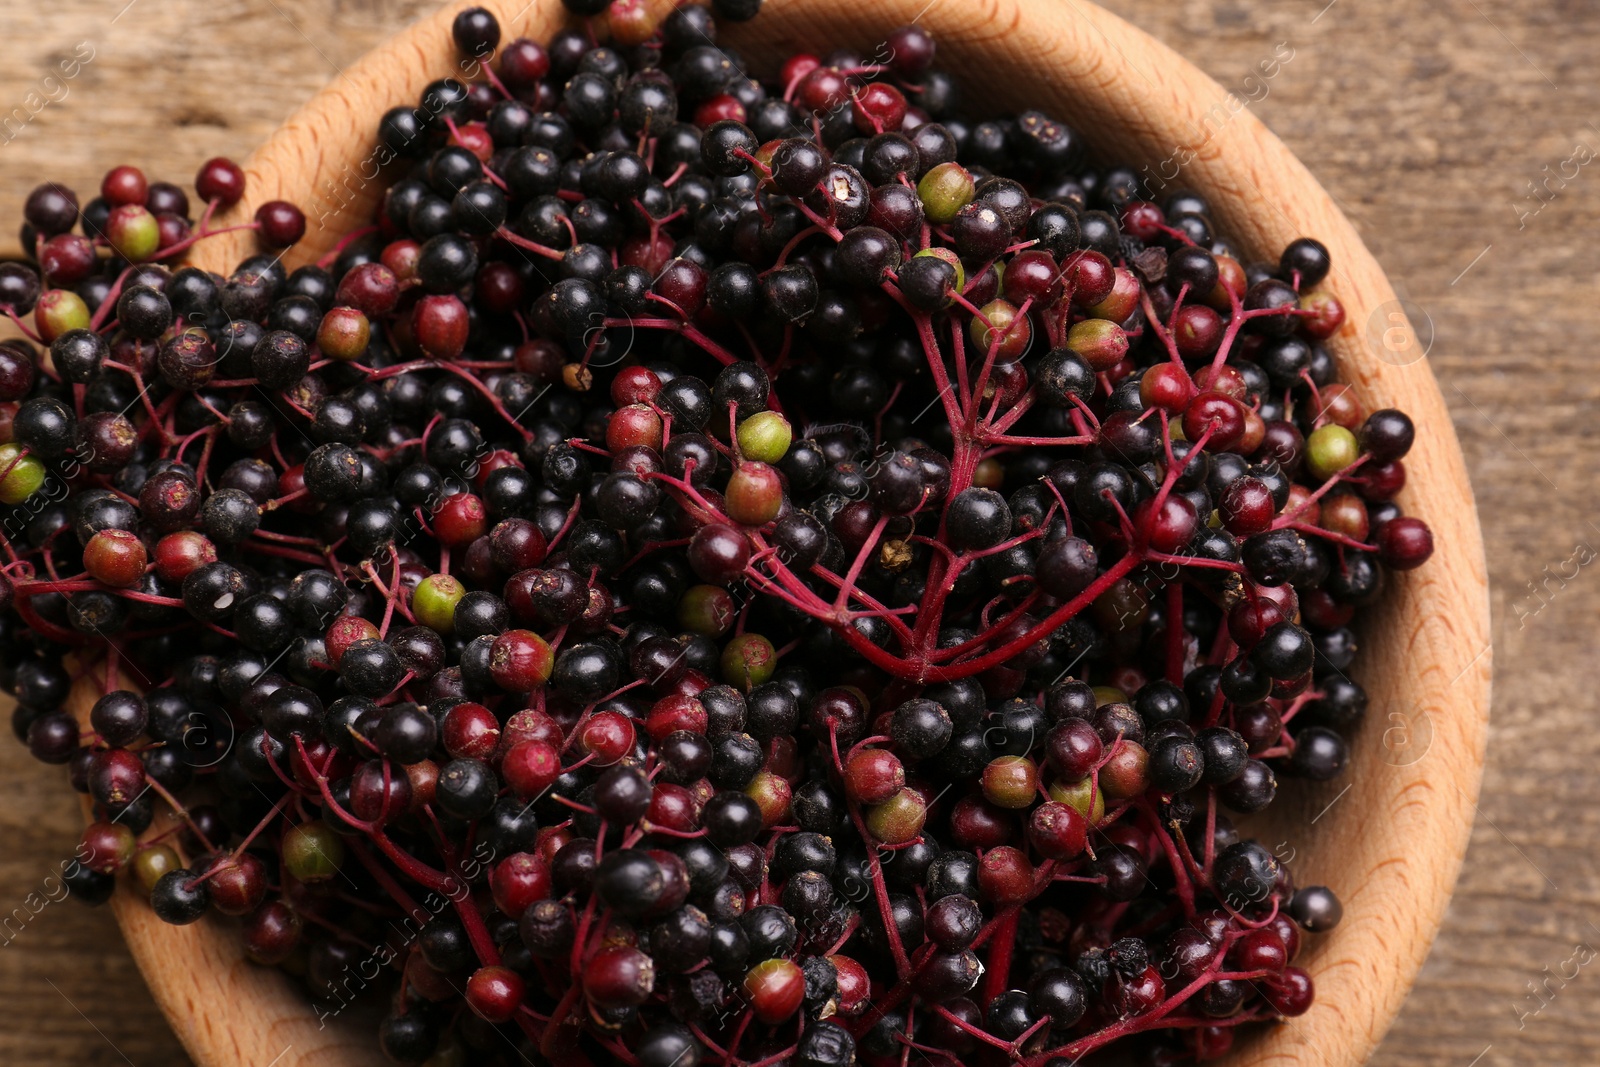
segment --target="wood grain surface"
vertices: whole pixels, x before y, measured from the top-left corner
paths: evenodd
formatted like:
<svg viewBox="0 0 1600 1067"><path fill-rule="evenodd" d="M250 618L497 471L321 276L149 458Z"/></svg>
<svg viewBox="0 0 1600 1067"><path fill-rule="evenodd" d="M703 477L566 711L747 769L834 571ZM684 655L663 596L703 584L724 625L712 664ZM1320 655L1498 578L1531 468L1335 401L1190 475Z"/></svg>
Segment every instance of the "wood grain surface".
<svg viewBox="0 0 1600 1067"><path fill-rule="evenodd" d="M1497 725L1482 810L1451 917L1400 1023L1373 1061L1382 1064L1595 1063L1600 1031L1587 963L1594 958L1592 829L1592 739L1578 727L1597 673L1583 624L1594 602L1587 570L1600 529L1589 525L1586 490L1596 476L1580 450L1576 419L1594 387L1578 376L1582 299L1597 267L1584 235L1599 206L1581 163L1600 136L1586 121L1595 87L1583 85L1583 40L1600 16L1575 6L1539 25L1507 4L1466 2L1397 12L1354 0L1322 4L1140 3L1117 8L1206 69L1284 137L1341 202L1408 301L1463 436L1483 511L1496 597ZM111 162L171 157L171 167L148 170L182 181L207 154L244 154L332 73L422 6L379 2L327 6L266 0L260 5L147 0L98 6L72 0L34 21L8 10L0 105L31 109L46 95L57 99L0 140L0 217L12 217L25 190L46 173L89 187ZM6 1063L181 1063L182 1055L141 986L107 913L50 903L0 951L0 1051ZM0 901L48 894L50 866L71 853L77 822L58 777L0 745L0 780L11 803L0 805ZM95 54L70 83L43 81L85 39ZM260 1048L246 1062L270 1063L279 1050ZM1279 60L1271 78L1259 64Z"/></svg>

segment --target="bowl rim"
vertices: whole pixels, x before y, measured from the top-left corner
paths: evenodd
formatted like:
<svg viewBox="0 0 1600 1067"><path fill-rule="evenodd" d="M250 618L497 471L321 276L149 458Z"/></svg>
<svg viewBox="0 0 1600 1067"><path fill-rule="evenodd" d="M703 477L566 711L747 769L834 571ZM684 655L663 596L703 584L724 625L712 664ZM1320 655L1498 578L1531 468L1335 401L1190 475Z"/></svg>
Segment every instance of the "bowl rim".
<svg viewBox="0 0 1600 1067"><path fill-rule="evenodd" d="M1370 720L1351 743L1358 770L1343 790L1315 787L1280 801L1259 829L1297 851L1305 844L1311 869L1344 889L1345 921L1310 948L1309 959L1322 1008L1245 1040L1230 1062L1253 1065L1289 1062L1343 1067L1365 1062L1394 1020L1438 931L1465 853L1483 771L1492 656L1486 564L1470 484L1451 419L1399 299L1355 230L1313 176L1242 101L1165 45L1087 0L883 0L857 8L844 0L769 0L754 22L725 28L722 39L757 57L816 41L873 49L895 27L914 21L935 31L947 68L1006 71L989 86L998 110L1043 106L1121 158L1159 161L1158 178L1181 156L1176 179L1209 195L1221 230L1249 249L1277 249L1302 233L1320 238L1334 256L1330 286L1347 308L1347 322L1329 343L1347 380L1372 402L1404 408L1422 429L1407 464L1415 471L1401 499L1433 525L1437 550L1427 567L1402 575L1365 637L1374 647L1358 671L1388 726ZM382 188L371 131L382 109L418 99L424 84L462 69L449 35L452 15L467 4L453 0L354 63L284 123L247 162L247 197L219 221L245 222L265 200L290 199L307 210L308 235L283 258L290 267L313 259L338 235L370 218ZM279 1056L299 1064L377 1065L383 1061L369 1033L353 1035L322 1009L311 1010L284 975L245 962L233 925L214 920L179 929L163 925L124 879L111 903L125 938L160 1007L191 1055L203 1067L233 1067ZM503 42L523 35L540 41L568 21L557 0L476 0L500 17ZM254 251L249 234L235 232L198 245L189 262L223 270Z"/></svg>

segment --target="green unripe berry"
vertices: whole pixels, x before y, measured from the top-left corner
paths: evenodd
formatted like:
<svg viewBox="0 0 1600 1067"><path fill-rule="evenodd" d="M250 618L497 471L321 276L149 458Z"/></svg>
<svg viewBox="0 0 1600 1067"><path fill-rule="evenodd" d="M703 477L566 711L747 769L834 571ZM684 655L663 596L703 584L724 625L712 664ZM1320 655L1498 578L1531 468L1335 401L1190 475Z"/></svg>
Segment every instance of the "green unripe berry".
<svg viewBox="0 0 1600 1067"><path fill-rule="evenodd" d="M792 441L792 429L786 418L777 412L763 410L744 420L737 429L737 441L740 452L745 458L771 464L777 464L787 452Z"/></svg>
<svg viewBox="0 0 1600 1067"><path fill-rule="evenodd" d="M971 173L956 162L946 162L933 167L918 181L917 192L929 222L942 225L951 222L964 206L972 201L975 193L975 184Z"/></svg>
<svg viewBox="0 0 1600 1067"><path fill-rule="evenodd" d="M1126 334L1118 324L1104 319L1086 319L1073 325L1068 332L1066 346L1098 372L1111 369L1125 357L1129 346Z"/></svg>
<svg viewBox="0 0 1600 1067"><path fill-rule="evenodd" d="M158 250L160 238L159 223L153 214L142 206L125 204L114 209L108 218L105 230L108 242L116 252L131 263L137 263L146 260Z"/></svg>
<svg viewBox="0 0 1600 1067"><path fill-rule="evenodd" d="M1033 761L1025 757L1015 756L1002 756L991 761L982 772L981 783L984 797L991 803L1003 808L1018 809L1029 807L1036 798L1038 783L1038 770Z"/></svg>
<svg viewBox="0 0 1600 1067"><path fill-rule="evenodd" d="M36 329L43 341L49 343L72 330L90 328L91 316L86 304L78 294L69 290L52 289L44 292L37 300L34 311Z"/></svg>
<svg viewBox="0 0 1600 1067"><path fill-rule="evenodd" d="M1103 790L1097 788L1095 777L1090 775L1074 783L1056 782L1049 787L1048 792L1052 800L1067 805L1083 816L1093 825L1097 825L1105 814L1105 802Z"/></svg>
<svg viewBox="0 0 1600 1067"><path fill-rule="evenodd" d="M727 590L716 585L703 584L690 587L683 595L679 603L678 622L692 632L714 638L721 637L731 629L737 613L733 600Z"/></svg>
<svg viewBox="0 0 1600 1067"><path fill-rule="evenodd" d="M762 635L747 633L733 638L724 649L720 662L723 678L728 684L745 691L769 681L776 667L776 652L771 642Z"/></svg>
<svg viewBox="0 0 1600 1067"><path fill-rule="evenodd" d="M1313 430L1306 442L1306 461L1308 469L1317 479L1326 479L1342 471L1355 461L1359 454L1359 444L1354 434L1345 427L1330 423Z"/></svg>
<svg viewBox="0 0 1600 1067"><path fill-rule="evenodd" d="M1129 698L1126 692L1119 688L1111 686L1094 686L1093 690L1097 709L1110 704L1127 703Z"/></svg>
<svg viewBox="0 0 1600 1067"><path fill-rule="evenodd" d="M281 847L284 863L290 874L299 881L309 883L328 881L337 874L345 859L345 846L336 831L322 821L307 823L294 827L284 834Z"/></svg>
<svg viewBox="0 0 1600 1067"><path fill-rule="evenodd" d="M903 788L888 800L869 809L866 813L864 822L870 835L876 841L889 845L905 844L913 840L921 833L927 817L927 806L921 794L910 788Z"/></svg>
<svg viewBox="0 0 1600 1067"><path fill-rule="evenodd" d="M0 502L10 505L21 504L42 487L47 473L44 464L32 456L25 453L22 447L13 443L0 445Z"/></svg>
<svg viewBox="0 0 1600 1067"><path fill-rule="evenodd" d="M133 861L134 873L146 893L151 892L159 880L166 874L181 867L181 860L176 850L167 845L154 845L138 850Z"/></svg>
<svg viewBox="0 0 1600 1067"><path fill-rule="evenodd" d="M366 316L357 309L349 307L335 307L327 312L320 323L317 335L317 344L320 351L330 359L346 362L357 360L366 352L370 339L370 323Z"/></svg>
<svg viewBox="0 0 1600 1067"><path fill-rule="evenodd" d="M453 617L456 606L466 592L464 586L455 578L447 575L435 574L423 579L418 585L412 596L411 609L416 622L442 634L453 632Z"/></svg>

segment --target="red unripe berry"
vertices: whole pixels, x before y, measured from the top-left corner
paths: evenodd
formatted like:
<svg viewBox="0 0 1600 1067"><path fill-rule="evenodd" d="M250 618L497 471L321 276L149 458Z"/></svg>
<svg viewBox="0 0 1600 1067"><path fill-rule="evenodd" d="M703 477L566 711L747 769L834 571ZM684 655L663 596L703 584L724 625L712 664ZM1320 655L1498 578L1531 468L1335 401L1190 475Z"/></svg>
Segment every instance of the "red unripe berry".
<svg viewBox="0 0 1600 1067"><path fill-rule="evenodd" d="M1073 305L1080 308L1087 308L1098 304L1111 295L1116 279L1116 269L1109 259L1098 251L1084 250L1070 254L1062 263L1062 280L1066 292L1070 294Z"/></svg>
<svg viewBox="0 0 1600 1067"><path fill-rule="evenodd" d="M254 853L244 852L236 856L229 855L215 861L206 871L210 903L221 913L230 916L241 916L249 914L262 904L268 889L265 864Z"/></svg>
<svg viewBox="0 0 1600 1067"><path fill-rule="evenodd" d="M1134 526L1154 551L1170 554L1176 553L1190 542L1198 525L1198 521L1194 506L1187 498L1173 493L1157 504L1156 497L1143 501L1135 508L1133 517Z"/></svg>
<svg viewBox="0 0 1600 1067"><path fill-rule="evenodd" d="M616 711L604 711L596 713L580 727L578 737L580 745L595 758L593 762L601 766L609 765L623 758L633 748L635 740L635 729L631 720Z"/></svg>
<svg viewBox="0 0 1600 1067"><path fill-rule="evenodd" d="M1001 907L1024 903L1033 895L1033 866L1022 851L1011 846L1000 846L986 851L979 862L978 879L980 894L987 900Z"/></svg>
<svg viewBox="0 0 1600 1067"><path fill-rule="evenodd" d="M750 539L741 531L727 524L711 523L696 531L688 546L687 555L691 567L699 577L708 582L726 584L742 574L751 557Z"/></svg>
<svg viewBox="0 0 1600 1067"><path fill-rule="evenodd" d="M658 273L653 284L653 292L668 301L681 312L685 318L693 319L705 305L709 276L703 267L691 260L675 257Z"/></svg>
<svg viewBox="0 0 1600 1067"><path fill-rule="evenodd" d="M846 1018L856 1016L866 1009L871 993L870 978L862 964L850 957L839 955L826 957L833 964L837 977L837 1012Z"/></svg>
<svg viewBox="0 0 1600 1067"><path fill-rule="evenodd" d="M1354 431L1359 430L1366 418L1365 408L1355 390L1348 383L1336 382L1323 386L1318 395L1320 406L1316 412L1318 423L1330 422Z"/></svg>
<svg viewBox="0 0 1600 1067"><path fill-rule="evenodd" d="M1119 1017L1128 1017L1145 1014L1155 1009L1166 997L1165 983L1155 966L1148 966L1140 976L1125 980L1119 975L1114 974L1108 985L1107 997L1111 1007Z"/></svg>
<svg viewBox="0 0 1600 1067"><path fill-rule="evenodd" d="M553 342L543 339L533 339L518 346L513 353L513 364L519 372L531 375L543 383L552 382L560 378L565 359L564 351ZM614 402L619 404L625 402L616 399L614 394Z"/></svg>
<svg viewBox="0 0 1600 1067"><path fill-rule="evenodd" d="M514 853L495 866L490 877L491 892L496 905L502 913L514 919L519 918L532 903L551 897L552 881L549 865L543 857L530 853Z"/></svg>
<svg viewBox="0 0 1600 1067"><path fill-rule="evenodd" d="M513 573L537 566L543 562L548 548L547 539L538 525L526 519L510 518L498 522L488 535L492 563L502 571Z"/></svg>
<svg viewBox="0 0 1600 1067"><path fill-rule="evenodd" d="M72 234L62 234L50 238L39 248L39 263L48 284L54 287L73 287L84 279L95 265L96 259L92 242L83 236Z"/></svg>
<svg viewBox="0 0 1600 1067"><path fill-rule="evenodd" d="M1312 499L1312 490L1298 483L1292 483L1288 497L1282 512L1285 516L1292 516L1294 521L1314 526L1320 524L1321 520L1322 501Z"/></svg>
<svg viewBox="0 0 1600 1067"><path fill-rule="evenodd" d="M1237 971L1254 971L1263 970L1280 974L1288 963L1286 948L1278 934L1272 928L1260 928L1248 932L1230 947L1226 959L1227 969Z"/></svg>
<svg viewBox="0 0 1600 1067"><path fill-rule="evenodd" d="M688 788L670 783L662 782L654 785L646 817L648 823L683 833L689 833L696 829L700 816L700 807L693 793Z"/></svg>
<svg viewBox="0 0 1600 1067"><path fill-rule="evenodd" d="M285 201L267 201L256 210L255 219L259 227L259 236L266 245L280 248L292 245L304 235L306 228L305 216L298 207Z"/></svg>
<svg viewBox="0 0 1600 1067"><path fill-rule="evenodd" d="M1124 322L1139 308L1142 285L1138 278L1132 271L1122 268L1115 268L1111 292L1103 299L1085 309L1095 317L1118 323Z"/></svg>
<svg viewBox="0 0 1600 1067"><path fill-rule="evenodd" d="M395 309L395 304L400 298L400 283L395 276L395 272L379 262L363 262L362 266L354 267L339 282L339 290L334 299L345 306L353 307L369 318L380 318Z"/></svg>
<svg viewBox="0 0 1600 1067"><path fill-rule="evenodd" d="M457 493L445 499L433 516L435 535L442 544L452 547L467 545L487 532L487 514L482 499L471 493Z"/></svg>
<svg viewBox="0 0 1600 1067"><path fill-rule="evenodd" d="M1013 839L1017 819L1012 811L990 802L981 793L961 797L952 808L950 818L951 837L964 847L976 850L993 848L1007 843Z"/></svg>
<svg viewBox="0 0 1600 1067"><path fill-rule="evenodd" d="M161 213L156 216L158 232L158 250L165 250L183 242L190 234L190 226L186 220L170 213Z"/></svg>
<svg viewBox="0 0 1600 1067"><path fill-rule="evenodd" d="M782 481L776 469L764 463L747 461L739 465L730 478L725 495L726 512L731 519L743 525L761 526L775 518L783 505Z"/></svg>
<svg viewBox="0 0 1600 1067"><path fill-rule="evenodd" d="M519 693L530 692L544 685L553 670L554 654L550 646L540 635L526 629L513 629L498 635L491 645L489 670L495 684L508 692Z"/></svg>
<svg viewBox="0 0 1600 1067"><path fill-rule="evenodd" d="M1147 408L1161 408L1172 414L1182 413L1195 394L1195 387L1187 371L1181 366L1169 362L1159 364L1147 370L1140 380L1140 398Z"/></svg>
<svg viewBox="0 0 1600 1067"><path fill-rule="evenodd" d="M613 403L619 406L634 404L646 404L655 399L663 384L655 372L644 366L633 366L621 369L612 382L610 391Z"/></svg>
<svg viewBox="0 0 1600 1067"><path fill-rule="evenodd" d="M1107 797L1112 800L1128 799L1143 793L1149 783L1147 771L1148 763L1148 752L1140 744L1124 739L1100 770L1098 780Z"/></svg>
<svg viewBox="0 0 1600 1067"><path fill-rule="evenodd" d="M109 170L102 180L101 194L108 204L114 207L126 205L144 205L148 195L148 184L145 176L140 169L132 166L124 165Z"/></svg>
<svg viewBox="0 0 1600 1067"><path fill-rule="evenodd" d="M1209 428L1211 432L1204 445L1205 451L1216 452L1231 451L1245 434L1245 409L1238 401L1221 393L1208 391L1196 396L1183 415L1183 428L1186 439L1197 443Z"/></svg>
<svg viewBox="0 0 1600 1067"><path fill-rule="evenodd" d="M410 239L399 239L388 244L380 255L380 262L392 272L400 284L414 279L416 265L420 256L420 243Z"/></svg>
<svg viewBox="0 0 1600 1067"><path fill-rule="evenodd" d="M1180 354L1187 359L1196 359L1213 354L1220 343L1224 330L1222 320L1216 311L1204 305L1188 304L1179 309L1175 317L1173 336L1175 344Z"/></svg>
<svg viewBox="0 0 1600 1067"><path fill-rule="evenodd" d="M501 776L520 799L530 800L542 793L561 773L560 757L555 747L543 741L525 740L514 745L502 759Z"/></svg>
<svg viewBox="0 0 1600 1067"><path fill-rule="evenodd" d="M514 971L504 966L488 966L477 969L466 982L465 999L474 1012L487 1021L494 1024L507 1023L513 1019L522 1001L525 989L524 980Z"/></svg>
<svg viewBox="0 0 1600 1067"><path fill-rule="evenodd" d="M124 748L97 750L90 765L90 793L102 804L119 806L130 802L145 789L144 764L136 753Z"/></svg>
<svg viewBox="0 0 1600 1067"><path fill-rule="evenodd" d="M658 451L662 447L663 425L660 415L646 404L636 403L619 408L608 417L606 431L606 443L609 450L614 454L631 447L643 447Z"/></svg>
<svg viewBox="0 0 1600 1067"><path fill-rule="evenodd" d="M355 615L342 615L331 624L324 638L325 646L330 663L337 668L345 651L357 641L378 639L380 635L378 628L368 620Z"/></svg>
<svg viewBox="0 0 1600 1067"><path fill-rule="evenodd" d="M1063 861L1073 859L1084 852L1087 846L1089 824L1085 817L1069 805L1051 800L1035 809L1030 818L1028 830L1028 841L1042 857Z"/></svg>
<svg viewBox="0 0 1600 1067"><path fill-rule="evenodd" d="M502 732L502 747L507 749L527 741L539 741L556 748L561 746L565 736L562 728L549 713L529 709L525 709L515 713L506 720Z"/></svg>
<svg viewBox="0 0 1600 1067"><path fill-rule="evenodd" d="M469 317L465 305L454 295L427 295L418 300L412 314L412 328L417 345L426 357L442 360L453 360L460 356L465 347L469 331Z"/></svg>
<svg viewBox="0 0 1600 1067"><path fill-rule="evenodd" d="M1195 374L1195 383L1200 390L1218 393L1236 400L1244 401L1248 393L1248 384L1242 374L1234 367L1226 365L1218 366L1206 365Z"/></svg>
<svg viewBox="0 0 1600 1067"><path fill-rule="evenodd" d="M550 65L548 54L545 48L535 41L525 38L519 38L506 45L501 51L499 59L499 76L506 86L514 91L535 87L549 73Z"/></svg>
<svg viewBox="0 0 1600 1067"><path fill-rule="evenodd" d="M1320 500L1317 524L1324 529L1349 537L1357 541L1365 541L1369 532L1370 522L1366 505L1356 494L1348 492L1333 492Z"/></svg>
<svg viewBox="0 0 1600 1067"><path fill-rule="evenodd" d="M1263 596L1244 596L1229 609L1227 621L1230 635L1241 648L1248 649L1259 643L1267 630L1286 619L1281 608L1274 600Z"/></svg>
<svg viewBox="0 0 1600 1067"><path fill-rule="evenodd" d="M693 696L674 694L663 697L652 706L645 720L645 731L651 739L658 742L671 733L681 730L704 735L708 726L708 714L703 704Z"/></svg>
<svg viewBox="0 0 1600 1067"><path fill-rule="evenodd" d="M196 176L194 184L201 199L210 202L215 200L220 208L230 207L241 199L245 190L245 175L239 165L224 157L214 157L203 163Z"/></svg>
<svg viewBox="0 0 1600 1067"><path fill-rule="evenodd" d="M130 829L122 824L106 821L96 821L86 828L81 839L82 848L78 855L88 857L82 861L84 865L99 873L106 874L115 873L133 860L137 850L137 839Z"/></svg>
<svg viewBox="0 0 1600 1067"><path fill-rule="evenodd" d="M1049 253L1036 249L1028 249L1015 254L1006 266L1003 282L1003 294L1005 299L1018 306L1029 300L1033 301L1033 306L1042 308L1055 301L1062 293L1062 271Z"/></svg>
<svg viewBox="0 0 1600 1067"><path fill-rule="evenodd" d="M1431 530L1426 523L1419 519L1404 516L1389 520L1381 526L1376 537L1380 560L1394 570L1409 570L1420 566L1430 558L1434 548Z"/></svg>
<svg viewBox="0 0 1600 1067"><path fill-rule="evenodd" d="M637 1006L645 1001L654 989L655 964L651 958L639 949L625 945L611 945L598 950L583 970L583 989L592 1004L605 1009L619 1009Z"/></svg>
<svg viewBox="0 0 1600 1067"><path fill-rule="evenodd" d="M902 127L907 111L907 103L903 92L886 82L872 82L854 94L853 118L857 129L864 135L869 137L882 132L896 132Z"/></svg>
<svg viewBox="0 0 1600 1067"><path fill-rule="evenodd" d="M494 713L481 704L466 702L451 707L445 714L441 723L440 737L444 748L452 758L487 759L497 750L500 738L500 725Z"/></svg>
<svg viewBox="0 0 1600 1067"><path fill-rule="evenodd" d="M106 529L93 534L83 553L84 567L94 579L106 585L119 588L127 588L137 585L143 576L147 562L147 551L137 535L128 530Z"/></svg>
<svg viewBox="0 0 1600 1067"><path fill-rule="evenodd" d="M1312 313L1301 317L1300 330L1314 340L1325 340L1336 333L1345 320L1346 312L1339 300L1331 294L1320 290L1309 294L1302 294L1300 301L1301 308Z"/></svg>
<svg viewBox="0 0 1600 1067"><path fill-rule="evenodd" d="M764 829L770 829L784 822L789 815L792 798L792 787L784 778L767 770L762 770L744 790L755 801L762 814ZM869 832L874 826L870 814L868 821ZM878 836L878 840L887 840L882 836ZM920 822L917 829L920 833Z"/></svg>
<svg viewBox="0 0 1600 1067"><path fill-rule="evenodd" d="M508 264L497 261L484 265L475 279L474 292L479 303L482 307L496 314L510 315L519 309L523 303L526 288L521 275Z"/></svg>
<svg viewBox="0 0 1600 1067"><path fill-rule="evenodd" d="M1299 967L1287 967L1281 977L1264 980L1259 984L1263 997L1278 1014L1288 1017L1298 1016L1308 1011L1314 1001L1314 988L1309 974Z"/></svg>
<svg viewBox="0 0 1600 1067"><path fill-rule="evenodd" d="M805 979L798 965L787 959L770 959L758 964L747 973L744 983L744 988L757 1018L768 1025L776 1025L790 1018L799 1008L805 994Z"/></svg>
<svg viewBox="0 0 1600 1067"><path fill-rule="evenodd" d="M1355 605L1337 602L1326 590L1318 589L1307 593L1302 602L1302 616L1305 623L1312 627L1323 630L1331 630L1348 624L1354 617Z"/></svg>
<svg viewBox="0 0 1600 1067"><path fill-rule="evenodd" d="M450 142L469 151L483 163L489 162L494 152L493 140L482 122L472 122L457 127L456 131L451 137Z"/></svg>
<svg viewBox="0 0 1600 1067"><path fill-rule="evenodd" d="M363 763L351 778L350 796L351 810L359 819L380 824L385 824L405 814L410 807L412 800L411 780L400 765L376 759Z"/></svg>
<svg viewBox="0 0 1600 1067"><path fill-rule="evenodd" d="M844 783L848 796L859 802L869 804L882 803L898 793L905 783L904 768L899 758L886 749L864 748L851 756L845 766Z"/></svg>
<svg viewBox="0 0 1600 1067"><path fill-rule="evenodd" d="M703 129L719 121L733 121L742 122L746 121L747 115L745 107L737 98L727 94L719 94L705 100L696 107L693 120L695 124Z"/></svg>
<svg viewBox="0 0 1600 1067"><path fill-rule="evenodd" d="M819 65L801 78L795 96L796 101L803 107L815 112L832 112L849 100L849 84L844 74L836 67L823 67Z"/></svg>
<svg viewBox="0 0 1600 1067"><path fill-rule="evenodd" d="M1247 475L1238 478L1228 485L1218 500L1218 510L1223 523L1229 532L1242 539L1269 530L1276 513L1276 505L1266 484L1258 478Z"/></svg>
<svg viewBox="0 0 1600 1067"><path fill-rule="evenodd" d="M1098 762L1103 750L1103 743L1093 725L1085 719L1068 719L1053 728L1046 738L1046 748L1048 763L1058 776L1068 781L1078 781L1086 777Z"/></svg>
<svg viewBox="0 0 1600 1067"><path fill-rule="evenodd" d="M1231 309L1234 300L1242 300L1248 288L1247 275L1242 265L1232 256L1221 255L1214 257L1218 268L1218 282L1211 292L1204 297L1204 302L1209 306L1219 311L1227 311Z"/></svg>
<svg viewBox="0 0 1600 1067"><path fill-rule="evenodd" d="M1396 460L1380 466L1367 465L1352 480L1363 497L1369 501L1382 502L1392 500L1404 488L1407 478L1404 460Z"/></svg>
<svg viewBox="0 0 1600 1067"><path fill-rule="evenodd" d="M1131 201L1123 208L1121 220L1123 232L1140 240L1148 242L1156 239L1164 233L1165 221L1165 214L1158 206L1147 201Z"/></svg>
<svg viewBox="0 0 1600 1067"><path fill-rule="evenodd" d="M481 492L485 489L489 476L498 470L508 467L523 467L522 460L513 452L504 448L493 450L477 464L476 470L471 479L474 487Z"/></svg>
<svg viewBox="0 0 1600 1067"><path fill-rule="evenodd" d="M803 52L792 55L785 61L780 70L779 83L786 89L821 66L821 60L815 55Z"/></svg>

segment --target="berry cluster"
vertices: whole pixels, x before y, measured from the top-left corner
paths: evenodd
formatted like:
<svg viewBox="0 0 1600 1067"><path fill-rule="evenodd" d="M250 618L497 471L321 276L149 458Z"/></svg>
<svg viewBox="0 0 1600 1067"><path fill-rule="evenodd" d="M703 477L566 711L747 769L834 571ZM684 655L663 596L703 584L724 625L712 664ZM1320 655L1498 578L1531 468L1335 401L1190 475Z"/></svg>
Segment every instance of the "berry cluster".
<svg viewBox="0 0 1600 1067"><path fill-rule="evenodd" d="M1323 782L1341 773L1368 699L1351 677L1354 613L1433 550L1429 528L1396 505L1415 428L1401 411L1367 411L1322 344L1344 321L1323 245L1302 237L1271 262L1242 264L1195 192L1148 201L1133 170L1086 166L1081 135L1042 112L972 121L924 30L902 28L875 54L793 55L770 85L752 79L704 7L567 0L585 27L510 43L482 8L460 13L454 36L482 80L443 79L384 115L376 137L393 179L379 216L318 263L287 272L269 251L221 276L177 264L245 190L240 168L216 159L197 176L198 223L182 190L118 166L89 204L51 183L29 197L23 237L33 261L0 266L0 310L34 340L0 343L0 647L18 735L96 805L72 892L97 902L125 870L168 923L238 915L248 956L298 976L330 1015L371 985L388 1007L378 1039L396 1063L847 1065L1075 1060L1116 1041L1157 1064L1219 1057L1240 1024L1306 1012L1313 986L1295 961L1304 933L1335 926L1341 905L1326 887L1295 887L1286 864L1232 823L1271 804L1281 775ZM248 224L270 250L304 235L300 211L272 202ZM84 726L66 707L75 683L99 692ZM752 18L759 0L716 0L723 19ZM157 800L178 817L155 831Z"/></svg>

